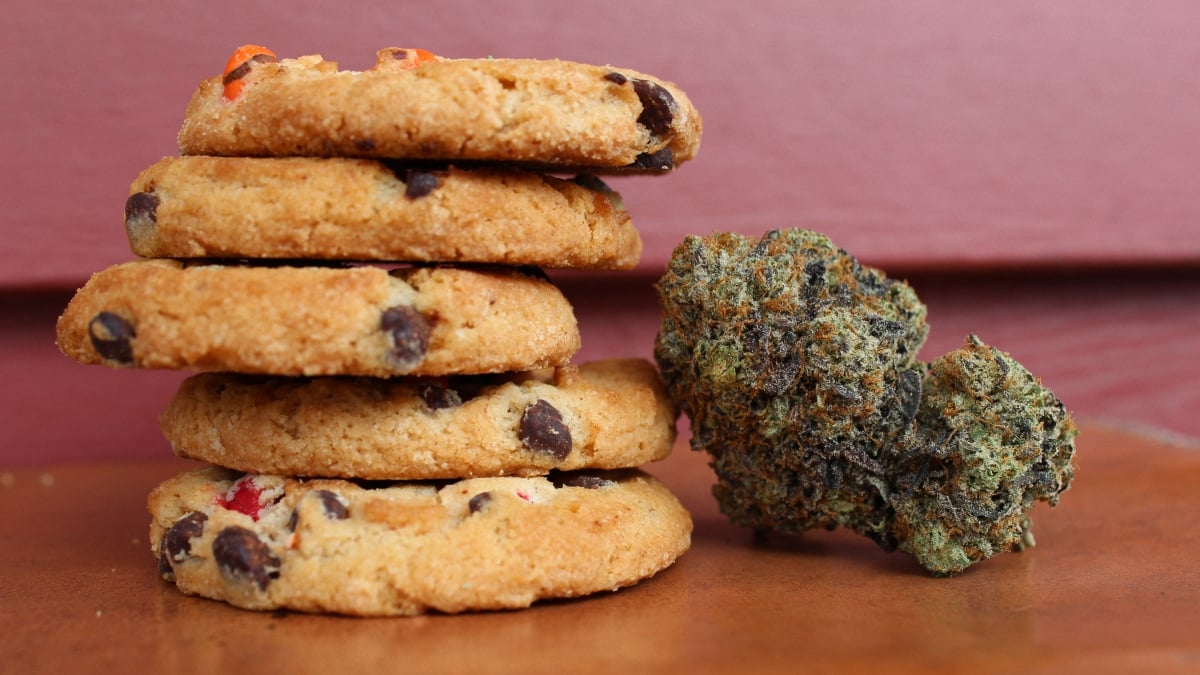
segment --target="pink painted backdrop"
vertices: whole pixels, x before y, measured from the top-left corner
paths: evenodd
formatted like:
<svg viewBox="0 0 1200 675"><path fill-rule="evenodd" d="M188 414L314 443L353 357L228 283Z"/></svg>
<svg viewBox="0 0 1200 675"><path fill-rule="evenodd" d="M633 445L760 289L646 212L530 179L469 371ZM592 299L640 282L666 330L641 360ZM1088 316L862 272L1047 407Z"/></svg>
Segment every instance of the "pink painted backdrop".
<svg viewBox="0 0 1200 675"><path fill-rule="evenodd" d="M129 257L120 221L125 189L139 170L175 150L174 141L188 97L200 78L219 72L232 49L243 42L265 43L284 56L319 52L352 68L367 67L378 46L422 46L448 56L552 57L633 67L675 81L691 94L706 120L701 157L671 177L616 180L648 243L644 266L655 270L684 233L803 225L821 230L869 262L888 266L928 267L1169 262L1191 264L1200 257L1200 3L1178 0L1143 3L1089 0L987 2L951 0L820 2L798 0L597 2L441 0L437 3L293 0L287 3L159 0L45 0L13 4L0 24L3 77L0 287L70 286L97 269Z"/></svg>

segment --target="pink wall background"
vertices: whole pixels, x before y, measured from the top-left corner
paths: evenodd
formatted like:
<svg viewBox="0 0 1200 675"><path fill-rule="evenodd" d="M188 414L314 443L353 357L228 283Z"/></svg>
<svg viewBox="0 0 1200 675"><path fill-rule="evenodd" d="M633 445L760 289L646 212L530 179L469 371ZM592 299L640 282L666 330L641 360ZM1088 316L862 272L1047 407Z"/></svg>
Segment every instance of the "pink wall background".
<svg viewBox="0 0 1200 675"><path fill-rule="evenodd" d="M318 52L351 68L368 67L378 46L423 46L447 56L552 57L633 67L675 81L691 95L706 120L701 157L670 177L616 181L647 241L646 268L657 268L683 233L802 225L822 230L867 261L892 267L1187 262L1200 260L1200 3L1178 0L1139 3L1098 0L963 2L952 0L817 2L792 0L587 2L444 0L435 3L295 0L285 3L112 0L43 0L9 7L0 28L4 60L0 136L3 152L0 287L64 285L128 256L120 220L125 193L136 172L175 150L174 140L188 98L199 79L219 72L232 49L243 42L265 43L284 56Z"/></svg>

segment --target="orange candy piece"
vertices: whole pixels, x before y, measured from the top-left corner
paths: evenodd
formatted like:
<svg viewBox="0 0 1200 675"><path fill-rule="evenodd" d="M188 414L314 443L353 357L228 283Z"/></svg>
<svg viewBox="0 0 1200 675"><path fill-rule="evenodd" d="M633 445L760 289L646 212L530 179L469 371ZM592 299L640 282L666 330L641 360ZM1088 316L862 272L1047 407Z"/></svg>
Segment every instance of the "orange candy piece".
<svg viewBox="0 0 1200 675"><path fill-rule="evenodd" d="M245 85L244 77L249 71L253 63L270 62L277 62L277 55L271 50L263 46L247 44L238 48L228 60L223 73L224 97L228 100L234 100L240 95Z"/></svg>
<svg viewBox="0 0 1200 675"><path fill-rule="evenodd" d="M376 67L390 70L394 69L411 70L423 64L439 60L437 56L429 51L417 48L393 48L379 52L377 56L379 62Z"/></svg>

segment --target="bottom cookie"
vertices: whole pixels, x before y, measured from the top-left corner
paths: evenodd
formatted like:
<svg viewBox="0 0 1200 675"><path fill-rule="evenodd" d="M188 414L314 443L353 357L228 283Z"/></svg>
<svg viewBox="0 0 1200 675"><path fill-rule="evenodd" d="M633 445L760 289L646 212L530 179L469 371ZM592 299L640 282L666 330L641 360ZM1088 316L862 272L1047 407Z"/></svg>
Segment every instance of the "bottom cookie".
<svg viewBox="0 0 1200 675"><path fill-rule="evenodd" d="M334 479L303 480L210 467L178 475L155 488L147 503L152 516L150 539L162 575L183 591L250 609L279 609L359 615L396 615L524 608L541 599L575 597L631 585L670 566L690 546L691 517L671 492L657 480L637 470L554 474L545 478L497 477L445 482L368 483Z"/></svg>

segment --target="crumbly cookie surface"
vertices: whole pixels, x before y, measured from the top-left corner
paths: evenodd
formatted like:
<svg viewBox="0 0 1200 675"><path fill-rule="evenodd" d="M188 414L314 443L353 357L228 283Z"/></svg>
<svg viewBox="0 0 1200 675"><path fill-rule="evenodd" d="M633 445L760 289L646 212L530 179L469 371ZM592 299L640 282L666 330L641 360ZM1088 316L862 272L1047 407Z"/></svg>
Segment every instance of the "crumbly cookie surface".
<svg viewBox="0 0 1200 675"><path fill-rule="evenodd" d="M160 418L163 433L178 455L236 469L288 475L385 479L421 479L503 475L542 475L554 470L630 468L667 457L675 437L675 413L653 365L643 359L611 359L537 372L454 378L268 378L215 373L195 375L184 382Z"/></svg>
<svg viewBox="0 0 1200 675"><path fill-rule="evenodd" d="M119 264L94 275L69 303L57 326L58 348L77 361L120 367L185 369L283 375L444 375L499 372L565 365L579 348L579 335L572 307L553 283L518 270L418 267L387 270L378 267L262 266L186 264L171 260L157 259Z"/></svg>
<svg viewBox="0 0 1200 675"><path fill-rule="evenodd" d="M642 242L618 196L596 179L584 175L573 181L517 170L437 168L361 159L331 158L253 158L195 156L166 158L143 171L131 185L124 221L133 252L142 257L318 259L485 263L549 267L632 268L641 256Z"/></svg>
<svg viewBox="0 0 1200 675"><path fill-rule="evenodd" d="M379 51L375 68L363 71L342 70L319 55L277 59L272 56L249 61L238 72L236 92L229 89L229 78L213 77L201 82L190 103L178 138L182 155L372 157L416 159L500 161L527 165L649 172L667 171L697 154L702 126L701 117L683 91L673 84L632 70L554 60L512 59L446 59L434 57L415 65L412 60L396 57L411 50L390 48Z"/></svg>
<svg viewBox="0 0 1200 675"><path fill-rule="evenodd" d="M429 611L448 612L524 608L540 599L574 597L629 586L670 566L689 547L692 524L689 514L660 482L636 470L530 478L506 477L477 478L443 484L427 483L365 484L329 479L305 481L211 467L179 475L162 483L149 496L151 546L163 577L185 592L256 610L277 609L357 615L412 615Z"/></svg>

